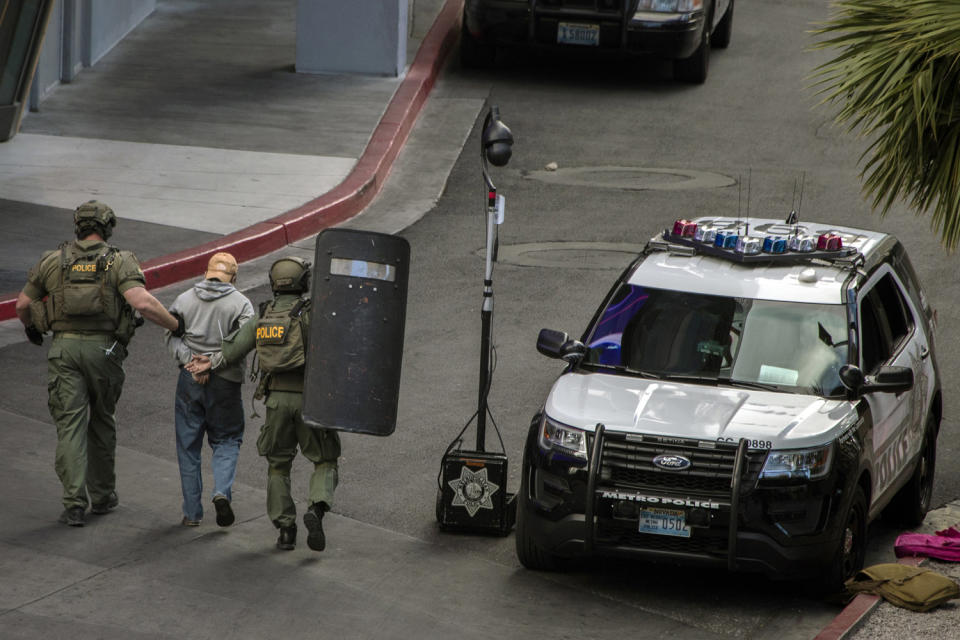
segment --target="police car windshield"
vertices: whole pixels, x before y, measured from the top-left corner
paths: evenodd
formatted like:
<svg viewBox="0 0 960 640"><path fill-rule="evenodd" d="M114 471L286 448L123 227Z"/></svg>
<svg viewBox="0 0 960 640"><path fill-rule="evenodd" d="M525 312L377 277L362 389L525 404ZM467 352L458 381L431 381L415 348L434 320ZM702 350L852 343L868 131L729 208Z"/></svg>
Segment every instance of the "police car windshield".
<svg viewBox="0 0 960 640"><path fill-rule="evenodd" d="M828 396L845 394L837 372L847 361L846 319L844 306L736 298L658 289L622 284L587 335L587 352L581 366L624 373L643 372L657 378L687 382L728 385Z"/></svg>

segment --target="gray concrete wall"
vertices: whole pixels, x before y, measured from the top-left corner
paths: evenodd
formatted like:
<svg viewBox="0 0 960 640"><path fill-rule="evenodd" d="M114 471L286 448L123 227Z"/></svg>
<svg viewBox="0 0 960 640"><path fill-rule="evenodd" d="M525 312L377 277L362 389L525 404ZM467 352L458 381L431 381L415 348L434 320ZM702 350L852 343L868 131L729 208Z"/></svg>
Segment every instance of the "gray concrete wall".
<svg viewBox="0 0 960 640"><path fill-rule="evenodd" d="M156 0L58 0L54 5L30 94L30 110L37 110L44 99L54 91L59 82L69 82L85 67L94 65L131 31L156 9Z"/></svg>
<svg viewBox="0 0 960 640"><path fill-rule="evenodd" d="M82 6L85 22L82 28L87 29L89 45L86 49L85 67L93 65L107 53L124 37L156 8L156 0L83 0Z"/></svg>
<svg viewBox="0 0 960 640"><path fill-rule="evenodd" d="M304 73L353 73L397 77L405 69L408 22L408 0L297 0L296 71Z"/></svg>
<svg viewBox="0 0 960 640"><path fill-rule="evenodd" d="M30 89L29 105L32 110L47 96L60 81L60 72L62 41L59 36L63 20L64 2L54 2L48 23L46 34L35 73L35 77Z"/></svg>

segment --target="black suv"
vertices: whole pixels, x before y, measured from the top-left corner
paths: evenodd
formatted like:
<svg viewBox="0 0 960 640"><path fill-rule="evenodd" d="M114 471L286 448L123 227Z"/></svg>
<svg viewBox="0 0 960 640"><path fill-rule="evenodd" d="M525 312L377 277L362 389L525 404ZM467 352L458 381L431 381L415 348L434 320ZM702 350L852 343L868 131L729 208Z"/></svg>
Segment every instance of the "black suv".
<svg viewBox="0 0 960 640"><path fill-rule="evenodd" d="M673 60L675 78L686 82L703 83L707 76L711 47L726 48L731 40L734 0L466 0L461 40L461 64L466 67L488 66L494 61L497 48L519 45L552 51L565 50L623 56L654 56Z"/></svg>

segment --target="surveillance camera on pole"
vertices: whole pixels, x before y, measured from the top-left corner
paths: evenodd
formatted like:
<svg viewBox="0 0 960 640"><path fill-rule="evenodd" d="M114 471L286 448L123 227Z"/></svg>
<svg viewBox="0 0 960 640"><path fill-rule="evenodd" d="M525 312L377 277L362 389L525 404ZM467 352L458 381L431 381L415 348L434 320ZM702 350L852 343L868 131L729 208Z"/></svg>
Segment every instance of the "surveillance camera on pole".
<svg viewBox="0 0 960 640"><path fill-rule="evenodd" d="M513 134L501 120L498 106L491 106L484 120L481 137L481 165L485 188L486 248L481 314L481 349L475 450L461 449L462 437L472 418L449 446L443 458L437 497L436 516L442 530L455 530L468 532L509 534L515 520L515 495L507 492L507 457L500 438L501 453L487 452L485 444L488 400L492 374L491 363L492 357L491 323L493 312L493 265L496 260L497 230L504 218L504 198L498 194L490 175L489 166L502 167L508 163L512 154Z"/></svg>

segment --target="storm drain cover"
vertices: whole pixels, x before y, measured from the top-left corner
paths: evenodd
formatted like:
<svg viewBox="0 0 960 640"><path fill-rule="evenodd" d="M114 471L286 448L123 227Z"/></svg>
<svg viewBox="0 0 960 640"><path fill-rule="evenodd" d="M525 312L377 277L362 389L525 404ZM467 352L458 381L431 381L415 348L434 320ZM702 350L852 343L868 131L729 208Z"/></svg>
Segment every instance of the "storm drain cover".
<svg viewBox="0 0 960 640"><path fill-rule="evenodd" d="M552 171L540 170L525 173L525 177L547 183L574 186L587 186L627 190L673 190L715 188L733 185L737 182L732 178L721 174L686 169L601 166L597 167L582 167L560 168Z"/></svg>
<svg viewBox="0 0 960 640"><path fill-rule="evenodd" d="M546 242L499 246L498 262L521 266L575 269L623 269L644 250L644 245L621 243L587 242ZM485 249L479 249L476 254L485 257Z"/></svg>

